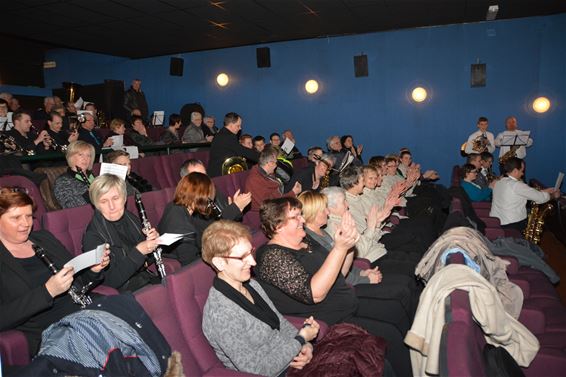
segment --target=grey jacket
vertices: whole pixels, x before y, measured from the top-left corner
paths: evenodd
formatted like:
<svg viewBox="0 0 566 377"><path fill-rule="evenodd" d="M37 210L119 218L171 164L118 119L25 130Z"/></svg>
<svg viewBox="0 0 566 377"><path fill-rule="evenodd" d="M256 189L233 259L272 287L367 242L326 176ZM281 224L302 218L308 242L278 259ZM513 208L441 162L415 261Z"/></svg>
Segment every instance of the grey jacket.
<svg viewBox="0 0 566 377"><path fill-rule="evenodd" d="M301 349L301 344L294 338L299 331L279 313L265 292L256 281L251 280L250 284L276 313L280 321L280 330L272 329L266 324L244 310L213 287L210 289L208 298L204 307L202 327L204 334L213 348L217 356L226 367L234 370L268 376L277 376L283 372Z"/></svg>
<svg viewBox="0 0 566 377"><path fill-rule="evenodd" d="M182 138L182 142L189 143L203 143L207 141L205 137L201 127L198 127L192 123L190 123L184 132Z"/></svg>

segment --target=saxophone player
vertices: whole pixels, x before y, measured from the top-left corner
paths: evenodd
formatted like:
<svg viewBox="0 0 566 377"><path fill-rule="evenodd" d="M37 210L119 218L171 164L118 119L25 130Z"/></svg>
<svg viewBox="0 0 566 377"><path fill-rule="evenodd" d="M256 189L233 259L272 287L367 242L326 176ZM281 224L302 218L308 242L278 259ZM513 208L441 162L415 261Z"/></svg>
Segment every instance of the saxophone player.
<svg viewBox="0 0 566 377"><path fill-rule="evenodd" d="M522 131L517 128L517 120L514 116L510 116L505 119L505 124L506 130L498 134L495 140L495 146L500 148L499 155L500 161L504 157L506 153L511 151L512 147L506 145L502 145L505 138L508 138L513 136L520 135ZM514 155L508 157L516 157L522 159L526 158L526 148L531 146L533 143L533 139L529 137L526 145L522 145L517 148L515 148Z"/></svg>
<svg viewBox="0 0 566 377"><path fill-rule="evenodd" d="M466 154L488 152L493 153L496 145L494 139L494 135L490 132L487 131L488 127L488 119L482 116L478 118L477 125L478 130L470 135L467 141L465 151Z"/></svg>

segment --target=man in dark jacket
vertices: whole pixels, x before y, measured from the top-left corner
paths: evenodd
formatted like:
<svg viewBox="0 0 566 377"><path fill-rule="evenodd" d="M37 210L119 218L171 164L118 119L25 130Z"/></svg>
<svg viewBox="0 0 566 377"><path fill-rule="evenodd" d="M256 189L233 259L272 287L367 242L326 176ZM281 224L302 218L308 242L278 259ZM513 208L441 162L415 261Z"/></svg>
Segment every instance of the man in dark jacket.
<svg viewBox="0 0 566 377"><path fill-rule="evenodd" d="M134 109L139 109L141 113L142 119L148 119L148 105L144 94L141 89L141 80L135 78L132 82L131 87L124 94L124 104L123 106L127 112L127 114L131 114Z"/></svg>
<svg viewBox="0 0 566 377"><path fill-rule="evenodd" d="M255 162L257 162L259 157L259 153L252 149L245 148L239 143L237 135L241 129L242 119L237 113L231 112L226 114L224 120L224 126L213 139L210 151L210 157L208 167L209 177L215 177L222 174L222 165L226 158L234 156L240 156Z"/></svg>

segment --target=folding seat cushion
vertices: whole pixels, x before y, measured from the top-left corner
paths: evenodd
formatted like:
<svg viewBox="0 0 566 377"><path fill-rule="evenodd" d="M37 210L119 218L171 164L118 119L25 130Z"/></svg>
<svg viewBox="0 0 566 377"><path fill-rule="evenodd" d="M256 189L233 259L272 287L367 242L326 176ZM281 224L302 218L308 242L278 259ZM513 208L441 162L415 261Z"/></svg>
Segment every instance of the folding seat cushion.
<svg viewBox="0 0 566 377"><path fill-rule="evenodd" d="M0 187L19 187L23 188L27 190L27 192L34 201L36 205L36 209L34 215L34 230L41 230L41 219L46 210L43 198L38 187L30 180L23 176L2 176L0 179Z"/></svg>
<svg viewBox="0 0 566 377"><path fill-rule="evenodd" d="M82 241L83 235L94 214L93 208L89 205L50 212L45 213L43 217L43 227L54 235L67 249L73 255L78 255L82 253Z"/></svg>
<svg viewBox="0 0 566 377"><path fill-rule="evenodd" d="M24 366L30 363L27 340L23 332L15 330L0 331L0 356L3 366Z"/></svg>

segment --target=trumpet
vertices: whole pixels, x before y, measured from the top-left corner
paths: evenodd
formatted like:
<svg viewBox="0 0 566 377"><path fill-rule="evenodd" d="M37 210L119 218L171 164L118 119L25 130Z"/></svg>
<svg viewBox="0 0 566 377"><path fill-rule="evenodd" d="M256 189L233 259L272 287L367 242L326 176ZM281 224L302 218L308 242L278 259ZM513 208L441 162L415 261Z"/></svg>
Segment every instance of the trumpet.
<svg viewBox="0 0 566 377"><path fill-rule="evenodd" d="M148 218L139 192L135 192L134 198L142 221L143 230L144 230L146 234L150 231L151 225ZM157 247L153 253L158 272L162 281L165 282L166 274L165 267L162 258L162 247Z"/></svg>
<svg viewBox="0 0 566 377"><path fill-rule="evenodd" d="M73 284L67 292L71 297L74 303L79 305L83 308L92 303L91 297L87 294L90 289L92 285L92 281L87 284L80 289ZM44 249L38 245L32 244L32 247L34 251L36 256L43 261L43 262L54 275L58 273L58 270L54 263L47 255Z"/></svg>
<svg viewBox="0 0 566 377"><path fill-rule="evenodd" d="M35 150L26 150L17 143L13 136L10 136L3 133L0 133L0 141L4 146L7 150L11 150L12 152L13 153L22 153L20 154L31 156L35 154Z"/></svg>

